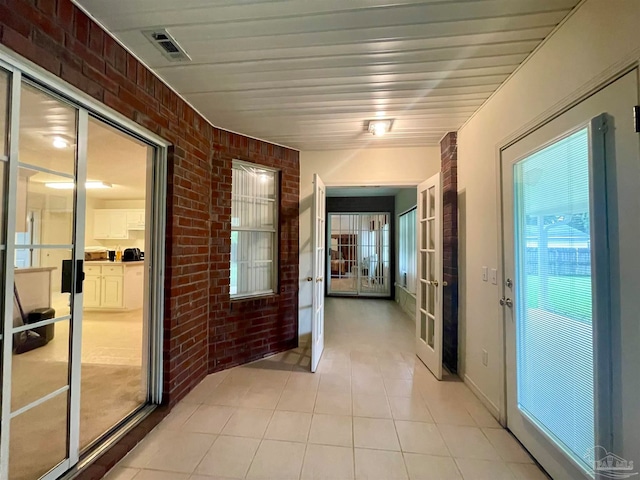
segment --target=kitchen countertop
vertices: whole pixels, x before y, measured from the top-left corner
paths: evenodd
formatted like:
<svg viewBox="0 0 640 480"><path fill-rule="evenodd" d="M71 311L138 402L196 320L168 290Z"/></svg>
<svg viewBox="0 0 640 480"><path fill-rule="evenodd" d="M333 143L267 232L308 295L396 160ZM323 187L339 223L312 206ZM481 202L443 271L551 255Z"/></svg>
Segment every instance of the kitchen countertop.
<svg viewBox="0 0 640 480"><path fill-rule="evenodd" d="M146 262L144 260L136 261L119 261L97 260L86 260L84 265L122 265L137 266L142 265Z"/></svg>

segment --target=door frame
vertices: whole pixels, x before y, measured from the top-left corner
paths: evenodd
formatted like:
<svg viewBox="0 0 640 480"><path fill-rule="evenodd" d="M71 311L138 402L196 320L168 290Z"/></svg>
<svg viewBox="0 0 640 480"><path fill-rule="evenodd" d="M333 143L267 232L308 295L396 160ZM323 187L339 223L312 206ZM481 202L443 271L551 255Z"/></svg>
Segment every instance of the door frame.
<svg viewBox="0 0 640 480"><path fill-rule="evenodd" d="M622 77L640 66L640 59L635 51L625 59L602 72L563 100L549 108L497 143L495 148L494 163L495 178L497 189L496 203L497 223L497 237L496 252L499 288L495 300L495 309L499 308L500 327L498 331L498 344L502 347L498 353L498 365L499 375L502 380L498 405L493 404L487 397L470 382L465 381L485 406L492 412L498 414L498 420L501 425L506 428L507 422L507 402L506 331L507 313L498 304L498 300L506 295L505 281L504 228L505 211L502 199L505 193L503 187L503 174L502 167L504 150L551 122L582 102Z"/></svg>
<svg viewBox="0 0 640 480"><path fill-rule="evenodd" d="M147 365L147 405L153 409L162 402L163 386L163 358L164 283L167 181L167 154L170 143L162 138L45 70L0 45L0 68L10 73L9 112L7 120L13 141L9 143L9 159L17 159L19 146L20 100L20 89L23 78L44 91L77 109L78 148L76 154L77 159L86 158L89 117L94 118L123 132L151 146L153 150L147 187L147 215L150 225L147 243L148 261L145 279L149 289L145 309L148 313L149 343L146 347ZM109 433L99 439L100 444L93 444L83 452L79 447L79 403L81 336L77 333L79 341L74 342L69 358L71 377L69 387L72 391L69 401L71 412L69 419L69 458L49 472L48 477L61 475L71 468L78 468L87 464L116 442L122 435L145 417L152 410L140 411L125 419L117 426L122 428L114 434ZM81 239L74 250L73 260L84 260L84 220L86 205L86 190L83 184L78 186L76 193L76 209L74 222L75 238ZM17 193L17 182L8 181L17 175L18 162L10 161L7 165L7 199L14 199L7 203L7 232L15 231L15 197ZM13 268L7 267L15 254L15 236L7 235L6 244L7 273L5 277L6 286L13 283ZM0 478L8 473L9 442L4 440L0 454L1 461ZM3 393L2 418L10 418L10 385ZM73 305L73 317L79 322L74 328L81 328L82 302L75 301ZM5 289L5 313L13 310L13 289ZM86 176L86 161L77 161L77 180ZM3 353L5 360L13 354L10 350L5 348ZM1 438L8 440L9 429L5 427ZM11 368L11 357L7 365Z"/></svg>

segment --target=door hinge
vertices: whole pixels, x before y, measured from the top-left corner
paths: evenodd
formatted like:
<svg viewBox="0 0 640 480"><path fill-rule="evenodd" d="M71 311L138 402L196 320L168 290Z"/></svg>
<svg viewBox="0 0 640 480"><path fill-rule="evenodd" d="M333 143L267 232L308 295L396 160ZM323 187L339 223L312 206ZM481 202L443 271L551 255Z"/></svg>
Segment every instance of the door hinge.
<svg viewBox="0 0 640 480"><path fill-rule="evenodd" d="M636 133L640 133L640 105L636 105L635 107L634 105L634 123L635 131Z"/></svg>

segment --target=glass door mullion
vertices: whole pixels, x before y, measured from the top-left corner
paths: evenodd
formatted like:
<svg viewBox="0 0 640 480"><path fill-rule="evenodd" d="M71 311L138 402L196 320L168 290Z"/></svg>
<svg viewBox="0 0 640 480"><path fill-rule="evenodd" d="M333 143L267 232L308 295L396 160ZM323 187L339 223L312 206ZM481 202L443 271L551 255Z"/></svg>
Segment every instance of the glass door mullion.
<svg viewBox="0 0 640 480"><path fill-rule="evenodd" d="M15 232L18 176L19 133L21 85L21 73L14 71L11 77L9 130L9 160L7 172L8 179L7 183L8 187L6 201L6 227L5 231L6 239L4 282L5 287L4 310L4 330L5 334L2 356L2 407L0 441L0 480L5 480L9 478L9 454L11 403L12 394L11 393L13 340L12 330L13 326L14 292L12 287L14 283L14 271L13 264L15 253L15 235L11 235L10 232Z"/></svg>
<svg viewBox="0 0 640 480"><path fill-rule="evenodd" d="M82 289L78 290L75 286L83 284L84 268L79 268L84 262L85 249L86 207L87 154L88 134L88 114L86 110L79 110L78 115L76 173L76 196L75 200L74 237L75 247L73 251L74 278L72 283L74 290L72 294L72 322L70 327L71 343L70 359L71 363L70 384L69 451L69 458L71 466L79 461L80 441L80 410L81 364L83 301Z"/></svg>

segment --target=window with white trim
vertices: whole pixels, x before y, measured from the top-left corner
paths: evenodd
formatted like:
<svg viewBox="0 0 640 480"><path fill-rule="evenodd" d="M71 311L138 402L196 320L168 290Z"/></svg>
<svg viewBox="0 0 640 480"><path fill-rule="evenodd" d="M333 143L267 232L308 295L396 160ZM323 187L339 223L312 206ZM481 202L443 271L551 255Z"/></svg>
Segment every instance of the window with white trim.
<svg viewBox="0 0 640 480"><path fill-rule="evenodd" d="M417 210L415 208L399 216L399 270L400 276L399 283L410 292L416 294L417 264L417 243L416 234Z"/></svg>
<svg viewBox="0 0 640 480"><path fill-rule="evenodd" d="M277 285L277 252L278 172L258 165L238 161L234 161L232 169L231 248L230 294L232 299L274 293Z"/></svg>

